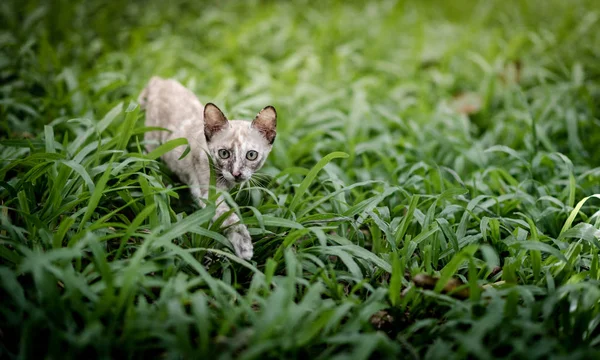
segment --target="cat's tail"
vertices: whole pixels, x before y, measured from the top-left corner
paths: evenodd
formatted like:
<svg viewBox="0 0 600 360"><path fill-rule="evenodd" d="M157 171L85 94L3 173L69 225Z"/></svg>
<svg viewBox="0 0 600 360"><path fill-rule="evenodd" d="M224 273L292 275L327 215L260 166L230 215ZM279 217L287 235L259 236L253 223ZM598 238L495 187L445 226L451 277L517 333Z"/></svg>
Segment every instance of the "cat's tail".
<svg viewBox="0 0 600 360"><path fill-rule="evenodd" d="M149 92L150 92L153 85L162 80L161 78L157 76L153 76L150 80L146 86L139 95L137 100L140 105L141 110L145 110L147 104Z"/></svg>

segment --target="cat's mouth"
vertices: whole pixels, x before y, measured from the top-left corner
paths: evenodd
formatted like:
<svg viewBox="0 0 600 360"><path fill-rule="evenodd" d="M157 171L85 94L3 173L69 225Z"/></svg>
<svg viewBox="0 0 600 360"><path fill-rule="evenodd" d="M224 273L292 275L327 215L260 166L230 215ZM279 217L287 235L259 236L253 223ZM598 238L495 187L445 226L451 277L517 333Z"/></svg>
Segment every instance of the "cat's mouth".
<svg viewBox="0 0 600 360"><path fill-rule="evenodd" d="M227 182L239 184L244 182L247 180L241 173L236 176L231 173L231 172L225 170L223 171L222 171L221 175Z"/></svg>

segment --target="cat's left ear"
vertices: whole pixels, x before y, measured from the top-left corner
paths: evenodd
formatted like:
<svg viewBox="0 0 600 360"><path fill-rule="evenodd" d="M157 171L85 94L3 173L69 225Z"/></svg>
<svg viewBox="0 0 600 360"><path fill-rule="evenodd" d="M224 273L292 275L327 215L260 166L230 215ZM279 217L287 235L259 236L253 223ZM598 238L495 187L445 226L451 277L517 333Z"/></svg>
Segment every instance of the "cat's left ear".
<svg viewBox="0 0 600 360"><path fill-rule="evenodd" d="M275 108L272 106L267 106L259 112L255 118L252 122L251 127L261 132L269 144L273 144L276 134L277 114Z"/></svg>

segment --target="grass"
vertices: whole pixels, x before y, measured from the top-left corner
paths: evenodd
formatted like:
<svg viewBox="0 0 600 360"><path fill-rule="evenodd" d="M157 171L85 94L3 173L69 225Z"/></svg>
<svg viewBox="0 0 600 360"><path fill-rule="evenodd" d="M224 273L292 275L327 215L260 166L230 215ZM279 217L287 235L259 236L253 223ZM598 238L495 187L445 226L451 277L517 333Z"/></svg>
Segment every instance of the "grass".
<svg viewBox="0 0 600 360"><path fill-rule="evenodd" d="M547 2L543 7L530 1L382 1L365 4L328 2L190 2L21 1L9 0L0 4L0 116L0 222L0 358L205 358L412 358L416 359L459 358L592 358L600 354L600 210L600 152L600 7L595 1ZM278 108L278 139L260 178L262 186L234 190L231 196L255 240L255 257L249 262L235 258L225 237L210 222L215 207L197 208L186 189L158 159L160 152L143 152L143 116L134 100L152 74L178 78L205 102L216 102L230 117L250 117L268 103ZM424 274L440 279L427 287L417 281ZM449 295L447 283L458 284L457 292Z"/></svg>

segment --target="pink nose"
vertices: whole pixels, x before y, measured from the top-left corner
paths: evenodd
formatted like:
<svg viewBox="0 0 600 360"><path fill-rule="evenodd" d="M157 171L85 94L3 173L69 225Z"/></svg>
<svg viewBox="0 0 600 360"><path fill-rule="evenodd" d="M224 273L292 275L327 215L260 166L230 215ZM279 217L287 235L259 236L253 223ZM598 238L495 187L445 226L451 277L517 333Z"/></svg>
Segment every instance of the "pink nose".
<svg viewBox="0 0 600 360"><path fill-rule="evenodd" d="M238 177L242 174L239 172L232 172L232 174L234 177Z"/></svg>

